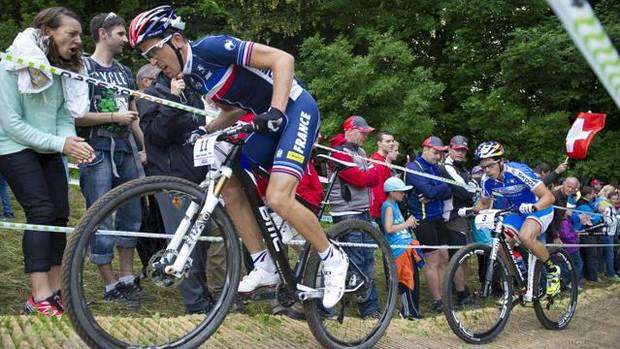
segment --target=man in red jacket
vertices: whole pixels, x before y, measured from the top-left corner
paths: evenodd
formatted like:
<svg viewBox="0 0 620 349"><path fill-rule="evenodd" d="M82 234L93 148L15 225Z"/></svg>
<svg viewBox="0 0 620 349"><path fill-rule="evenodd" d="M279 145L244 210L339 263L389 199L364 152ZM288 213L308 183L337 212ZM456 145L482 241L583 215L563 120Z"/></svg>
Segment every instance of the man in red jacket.
<svg viewBox="0 0 620 349"><path fill-rule="evenodd" d="M381 221L381 207L386 198L386 195L383 190L383 185L386 179L390 178L392 175L390 168L384 165L374 164L377 169L378 184L372 187L372 194L370 204L370 214L372 219L378 224L382 231L384 231ZM379 131L377 134L377 150L371 157L371 159L383 162L387 162L387 156L393 149L395 142L393 134L383 131Z"/></svg>
<svg viewBox="0 0 620 349"><path fill-rule="evenodd" d="M372 193L371 189L379 184L377 167L365 160L366 154L362 146L370 132L374 130L362 117L353 115L346 119L343 125L344 134L337 135L330 140L333 147L341 151L331 153L332 157L348 162L352 162L358 165L340 171L338 177L335 181L329 197L331 209L331 214L335 223L348 219L356 219L371 222L369 211ZM344 249L348 256L350 261L354 263L367 275L374 275L374 258L372 249L356 247L348 247ZM367 301L358 303L358 309L362 318L377 318L381 316L376 290L374 286ZM366 234L360 237L358 232L351 232L342 237L340 242L375 243L373 239Z"/></svg>

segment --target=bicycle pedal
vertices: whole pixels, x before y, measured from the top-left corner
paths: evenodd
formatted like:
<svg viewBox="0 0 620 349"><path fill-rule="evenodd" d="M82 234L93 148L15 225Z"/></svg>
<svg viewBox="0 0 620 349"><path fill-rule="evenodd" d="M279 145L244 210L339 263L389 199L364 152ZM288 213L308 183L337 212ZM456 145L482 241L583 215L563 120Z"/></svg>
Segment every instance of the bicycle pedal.
<svg viewBox="0 0 620 349"><path fill-rule="evenodd" d="M277 285L275 286L265 286L258 288L255 290L250 292L244 293L239 292L239 296L244 300L251 300L255 301L277 299Z"/></svg>

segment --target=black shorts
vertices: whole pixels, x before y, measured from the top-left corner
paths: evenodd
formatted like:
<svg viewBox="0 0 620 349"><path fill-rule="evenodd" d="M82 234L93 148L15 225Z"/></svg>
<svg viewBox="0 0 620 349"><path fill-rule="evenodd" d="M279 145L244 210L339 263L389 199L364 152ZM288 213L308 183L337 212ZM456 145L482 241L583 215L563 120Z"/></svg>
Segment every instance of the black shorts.
<svg viewBox="0 0 620 349"><path fill-rule="evenodd" d="M421 245L437 246L440 245L466 245L466 238L465 234L448 229L445 222L441 216L436 218L422 221L415 231L416 236ZM424 249L424 253L428 253L433 251L436 249ZM458 250L448 250L451 255Z"/></svg>

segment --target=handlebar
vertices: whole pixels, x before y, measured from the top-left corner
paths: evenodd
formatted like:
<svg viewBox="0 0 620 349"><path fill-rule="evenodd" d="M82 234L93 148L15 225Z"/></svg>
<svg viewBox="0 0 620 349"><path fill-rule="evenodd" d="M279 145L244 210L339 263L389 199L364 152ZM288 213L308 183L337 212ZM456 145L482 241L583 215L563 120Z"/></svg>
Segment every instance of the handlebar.
<svg viewBox="0 0 620 349"><path fill-rule="evenodd" d="M242 133L251 133L256 131L254 124L246 123L241 123L234 125L223 130L218 133L217 140L219 141L226 140L228 137L235 136Z"/></svg>
<svg viewBox="0 0 620 349"><path fill-rule="evenodd" d="M519 213L519 212L518 208L514 205L504 209L499 209L497 213L496 214L497 216L501 216L512 213ZM465 217L468 217L467 218L476 216L478 213L473 212L473 208L469 208L466 212ZM534 205L533 207L533 212L539 211L538 210Z"/></svg>

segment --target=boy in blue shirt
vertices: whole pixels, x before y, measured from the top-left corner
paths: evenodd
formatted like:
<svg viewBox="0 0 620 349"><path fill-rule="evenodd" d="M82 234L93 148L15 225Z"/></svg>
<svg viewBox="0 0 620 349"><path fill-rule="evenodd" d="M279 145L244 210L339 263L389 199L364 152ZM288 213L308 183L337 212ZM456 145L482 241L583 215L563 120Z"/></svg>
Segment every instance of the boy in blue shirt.
<svg viewBox="0 0 620 349"><path fill-rule="evenodd" d="M418 241L413 239L409 229L417 226L418 222L414 216L410 216L406 221L399 208L398 203L404 199L406 191L410 190L413 186L406 186L404 182L397 177L390 177L384 183L384 191L388 197L381 207L381 216L382 224L385 229L387 242L390 244L395 261L399 283L399 292L402 303L401 316L409 320L413 320L421 318L419 311L419 290L417 286L419 283L419 276L417 272L418 267L422 267L424 262L421 256L416 249L403 247L410 245L419 245Z"/></svg>

